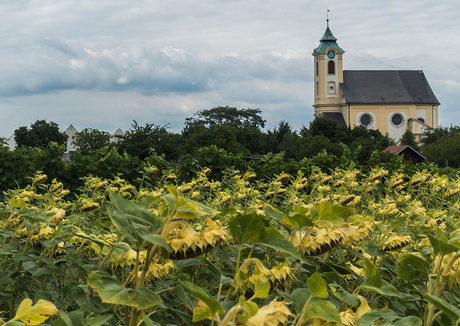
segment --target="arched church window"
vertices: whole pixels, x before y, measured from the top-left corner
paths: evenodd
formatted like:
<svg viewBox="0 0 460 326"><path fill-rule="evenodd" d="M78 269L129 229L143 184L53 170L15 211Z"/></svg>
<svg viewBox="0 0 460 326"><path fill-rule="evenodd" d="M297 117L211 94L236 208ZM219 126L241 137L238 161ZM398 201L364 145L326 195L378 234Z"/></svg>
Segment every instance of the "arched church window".
<svg viewBox="0 0 460 326"><path fill-rule="evenodd" d="M417 120L423 123L425 123L425 120L422 118L417 118Z"/></svg>
<svg viewBox="0 0 460 326"><path fill-rule="evenodd" d="M329 61L328 64L328 74L335 74L335 65L334 61Z"/></svg>

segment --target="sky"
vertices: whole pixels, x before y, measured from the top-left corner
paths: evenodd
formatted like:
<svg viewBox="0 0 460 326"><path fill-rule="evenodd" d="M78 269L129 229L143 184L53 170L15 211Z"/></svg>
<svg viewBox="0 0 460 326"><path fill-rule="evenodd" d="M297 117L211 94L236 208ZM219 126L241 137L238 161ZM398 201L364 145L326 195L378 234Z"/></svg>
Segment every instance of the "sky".
<svg viewBox="0 0 460 326"><path fill-rule="evenodd" d="M440 103L439 121L442 126L460 125L460 65L458 61L460 50L460 3L456 0L349 0L345 1L291 0L55 0L0 1L0 137L10 137L19 126L29 126L37 120L45 119L57 123L63 131L71 124L78 130L93 128L110 132L129 129L134 119L140 125L151 123L168 127L171 132L180 132L187 117L200 110L221 106L261 109L267 130L276 127L282 119L298 130L313 119L313 49L317 47L326 27L326 13L329 8L330 29L344 50L344 69L390 69L423 70Z"/></svg>

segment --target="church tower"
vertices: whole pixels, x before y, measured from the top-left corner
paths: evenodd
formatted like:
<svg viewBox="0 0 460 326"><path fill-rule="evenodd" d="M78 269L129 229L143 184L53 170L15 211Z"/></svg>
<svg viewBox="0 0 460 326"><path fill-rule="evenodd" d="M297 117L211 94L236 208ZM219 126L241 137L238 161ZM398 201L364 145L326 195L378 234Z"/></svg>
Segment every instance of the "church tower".
<svg viewBox="0 0 460 326"><path fill-rule="evenodd" d="M329 19L327 19L327 27L318 47L313 50L314 62L314 100L315 116L325 111L334 112L342 112L342 93L339 84L343 82L343 55L345 51L337 44L337 40L332 33L329 27Z"/></svg>

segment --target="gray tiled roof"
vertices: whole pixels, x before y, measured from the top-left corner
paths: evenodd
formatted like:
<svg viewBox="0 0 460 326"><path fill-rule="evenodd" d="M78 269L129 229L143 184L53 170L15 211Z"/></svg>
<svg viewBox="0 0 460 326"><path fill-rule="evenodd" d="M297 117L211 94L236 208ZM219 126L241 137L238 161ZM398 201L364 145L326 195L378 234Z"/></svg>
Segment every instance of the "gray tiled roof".
<svg viewBox="0 0 460 326"><path fill-rule="evenodd" d="M343 81L340 85L342 92L347 103L404 103L427 104L440 104L433 92L423 72L419 70L343 70Z"/></svg>
<svg viewBox="0 0 460 326"><path fill-rule="evenodd" d="M322 113L324 116L333 120L337 123L338 126L346 124L342 112L324 111Z"/></svg>

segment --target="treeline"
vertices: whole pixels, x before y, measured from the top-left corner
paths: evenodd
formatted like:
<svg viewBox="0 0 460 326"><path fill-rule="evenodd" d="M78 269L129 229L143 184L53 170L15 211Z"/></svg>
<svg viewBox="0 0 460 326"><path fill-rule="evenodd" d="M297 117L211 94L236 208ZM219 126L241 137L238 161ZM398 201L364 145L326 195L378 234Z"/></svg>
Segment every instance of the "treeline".
<svg viewBox="0 0 460 326"><path fill-rule="evenodd" d="M264 130L265 122L259 109L239 109L232 107L218 107L198 112L186 119L183 130L179 133L168 132L168 127L149 123L142 126L135 121L123 136L112 137L108 132L87 128L74 135L73 144L79 148L72 156L71 166L79 161L88 160L87 156L92 155L97 157L109 153L130 157L130 161L135 160L142 162L153 155L160 157L166 162L181 166L197 157L203 167L212 160L210 152L202 149L215 146L216 150L223 150L229 157L241 159L250 156L282 153L284 162L291 160L299 162L306 158L314 158L324 151L336 157L342 157L347 150L357 165L368 165L374 152L380 152L390 145L396 145L395 141L387 135L382 135L379 131L371 130L361 126L351 129L345 126L337 126L336 122L325 117L318 117L298 131L294 130L287 121L282 121L273 129ZM441 128L432 130L418 144L410 131L406 132L399 143L409 145L423 154L428 160L442 167L447 165L455 168L460 166L460 151L456 150L460 145L460 127ZM59 130L59 126L53 122L39 120L29 127L20 127L15 132L17 147L16 154L30 156L35 149L37 158L51 149L47 145L51 140L59 146L66 144L67 136ZM60 163L60 155L54 157ZM80 177L87 174L75 173ZM117 173L109 168L109 173ZM386 155L380 155L381 160ZM93 169L95 164L89 164ZM62 152L64 147L59 147Z"/></svg>
<svg viewBox="0 0 460 326"><path fill-rule="evenodd" d="M335 122L326 118L317 118L307 126L303 126L299 131L294 130L286 121L279 122L278 126L272 129L264 130L265 122L259 109L239 109L232 107L217 107L212 109L199 111L185 121L184 127L181 133L173 133L168 131L168 126L162 126L152 123L148 123L142 126L135 121L123 136L118 136L114 139L108 132L86 128L74 136L73 144L77 146L81 154L86 155L106 146L114 148L122 155L126 153L141 160L149 156L153 149L156 154L163 155L167 161L179 162L184 155L197 155L201 148L214 145L234 155L249 156L283 152L286 160L293 159L298 161L304 158L314 157L323 150L340 157L344 151L341 142L353 151L361 148L357 159L359 163L366 163L373 151L380 151L395 142L390 138L378 132L361 127L350 129L344 126L338 127ZM40 120L28 127L21 127L15 131L15 137L18 147L38 147L45 148L49 141L55 141L58 145L66 144L66 135L59 131L57 124Z"/></svg>

